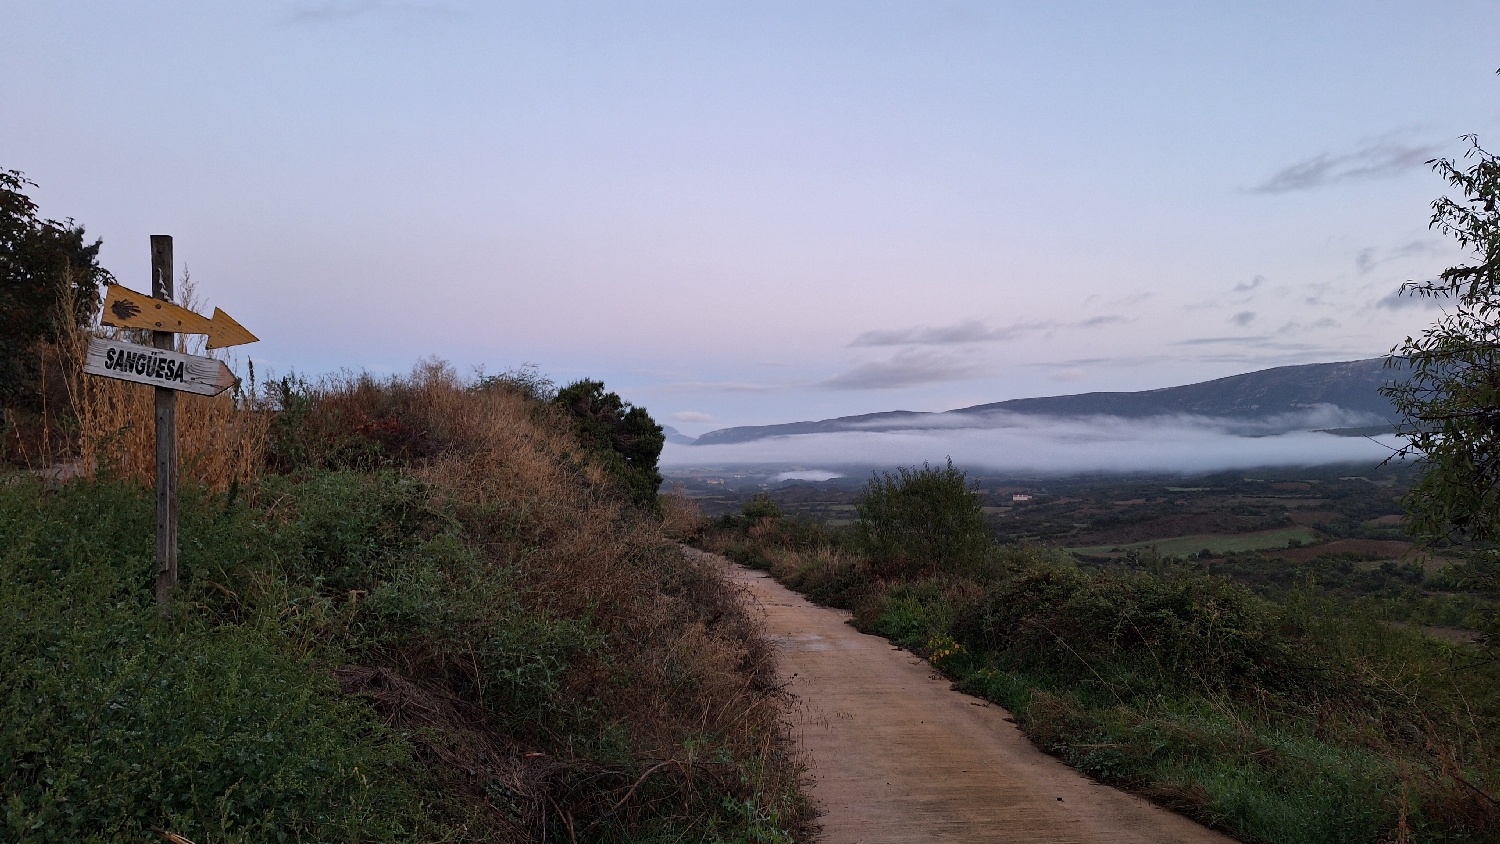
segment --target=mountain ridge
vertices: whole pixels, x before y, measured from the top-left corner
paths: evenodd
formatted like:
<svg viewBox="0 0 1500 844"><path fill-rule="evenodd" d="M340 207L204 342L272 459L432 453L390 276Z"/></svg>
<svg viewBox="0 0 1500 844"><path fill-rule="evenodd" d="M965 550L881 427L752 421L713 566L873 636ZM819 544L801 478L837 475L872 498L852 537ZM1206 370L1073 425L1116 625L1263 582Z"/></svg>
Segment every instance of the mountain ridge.
<svg viewBox="0 0 1500 844"><path fill-rule="evenodd" d="M1185 385L1132 392L1095 392L1071 395L1012 399L939 412L885 411L823 420L725 428L705 433L693 441L692 445L716 445L745 442L769 437L857 430L882 430L937 427L966 423L974 417L1005 414L1060 417L1112 416L1130 418L1187 415L1244 420L1266 420L1303 413L1331 405L1375 423L1396 421L1395 409L1377 389L1393 380L1401 370L1386 367L1387 357L1278 367Z"/></svg>

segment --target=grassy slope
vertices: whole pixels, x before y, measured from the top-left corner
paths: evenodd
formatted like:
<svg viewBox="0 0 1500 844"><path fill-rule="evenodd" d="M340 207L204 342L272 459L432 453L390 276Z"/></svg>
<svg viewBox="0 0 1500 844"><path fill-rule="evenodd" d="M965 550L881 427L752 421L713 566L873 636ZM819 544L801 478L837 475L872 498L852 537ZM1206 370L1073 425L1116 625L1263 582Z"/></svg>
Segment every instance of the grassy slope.
<svg viewBox="0 0 1500 844"><path fill-rule="evenodd" d="M1257 597L1245 588L1182 565L1135 573L1084 570L1056 551L998 546L984 564L960 574L877 577L845 533L807 523L763 521L754 526L733 518L720 521L702 544L763 569L817 600L855 610L855 624L926 656L965 690L1007 706L1037 744L1102 781L1138 791L1251 842L1493 841L1500 832L1500 813L1491 797L1500 781L1495 738L1500 723L1500 671L1472 647L1434 640L1303 592L1280 604Z"/></svg>
<svg viewBox="0 0 1500 844"><path fill-rule="evenodd" d="M770 651L718 572L686 559L665 537L662 520L625 507L573 441L563 420L516 389L465 390L439 369L401 381L332 383L298 394L272 442L281 470L223 494L183 493L180 599L172 618L160 619L152 602L152 501L148 489L96 479L48 488L22 474L0 477L0 684L0 780L6 841L148 841L152 827L172 830L195 841L785 841L804 815L781 728Z"/></svg>

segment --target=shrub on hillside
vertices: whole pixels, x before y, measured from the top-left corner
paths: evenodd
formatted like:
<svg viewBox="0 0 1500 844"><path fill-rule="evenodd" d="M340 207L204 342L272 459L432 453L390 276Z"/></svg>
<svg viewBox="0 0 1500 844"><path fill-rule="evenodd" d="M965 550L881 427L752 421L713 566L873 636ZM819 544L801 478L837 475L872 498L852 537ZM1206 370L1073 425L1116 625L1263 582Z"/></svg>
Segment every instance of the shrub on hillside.
<svg viewBox="0 0 1500 844"><path fill-rule="evenodd" d="M1108 694L1155 694L1185 687L1242 697L1255 692L1300 693L1313 677L1313 670L1299 646L1297 632L1280 621L1270 605L1240 585L1185 569L1164 574L1110 575L1084 572L1067 562L1037 562L987 585L982 594L958 607L952 633L960 640L987 652L1008 668L1087 687L1099 684L1098 667L1108 664L1110 676L1124 679L1108 682Z"/></svg>
<svg viewBox="0 0 1500 844"><path fill-rule="evenodd" d="M758 491L742 507L742 513L744 517L752 522L758 522L764 520L776 520L781 518L782 514L781 509L768 493Z"/></svg>
<svg viewBox="0 0 1500 844"><path fill-rule="evenodd" d="M900 468L893 472L876 472L855 503L859 517L854 525L855 535L865 554L879 567L892 572L958 571L983 559L992 541L983 519L979 494L966 481L966 473L955 468L950 458L945 467Z"/></svg>
<svg viewBox="0 0 1500 844"><path fill-rule="evenodd" d="M716 520L701 544L757 565L817 601L854 610L854 623L930 659L964 690L1006 706L1036 744L1102 781L1133 789L1247 840L1279 843L1404 841L1491 842L1500 831L1500 751L1491 739L1500 725L1500 666L1473 646L1435 640L1410 627L1396 627L1355 603L1314 599L1310 586L1277 603L1196 567L1145 554L1126 570L1082 569L1064 552L1035 546L998 547L960 567L902 566L872 560L867 538L789 518L751 528L738 517ZM1455 568L1449 576L1483 579L1483 571ZM881 479L900 493L899 474Z"/></svg>
<svg viewBox="0 0 1500 844"><path fill-rule="evenodd" d="M45 487L26 475L0 480L0 657L23 668L0 672L0 779L6 840L120 840L148 836L153 825L199 840L786 841L804 813L784 735L772 651L716 565L683 555L666 537L660 518L622 503L616 483L579 444L572 419L523 390L465 385L444 365L428 361L408 377L290 381L270 448L279 469L214 495L186 483L181 503L181 583L172 619L159 619L152 595L152 495L139 485L90 480ZM386 437L392 431L418 431L421 451Z"/></svg>
<svg viewBox="0 0 1500 844"><path fill-rule="evenodd" d="M631 405L614 392L605 392L603 382L585 379L573 383L558 391L553 401L573 419L578 438L585 449L603 465L636 504L654 509L657 505L656 498L663 479L657 469L657 462L665 443L664 432L644 408Z"/></svg>

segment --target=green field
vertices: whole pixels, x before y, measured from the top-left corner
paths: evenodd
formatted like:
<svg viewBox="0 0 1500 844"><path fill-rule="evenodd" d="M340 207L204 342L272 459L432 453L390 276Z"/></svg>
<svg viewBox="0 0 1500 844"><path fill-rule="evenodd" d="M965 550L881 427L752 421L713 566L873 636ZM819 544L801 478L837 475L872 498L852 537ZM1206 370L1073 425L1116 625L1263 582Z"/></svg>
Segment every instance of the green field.
<svg viewBox="0 0 1500 844"><path fill-rule="evenodd" d="M1287 547L1290 540L1296 540L1303 544L1310 544L1319 540L1318 535L1309 528L1303 527L1288 528L1239 534L1202 534L1117 545L1067 548L1071 552L1091 556L1103 556L1133 550L1143 550L1154 546L1159 554L1166 556L1184 556L1197 553L1205 548L1217 554L1281 548Z"/></svg>

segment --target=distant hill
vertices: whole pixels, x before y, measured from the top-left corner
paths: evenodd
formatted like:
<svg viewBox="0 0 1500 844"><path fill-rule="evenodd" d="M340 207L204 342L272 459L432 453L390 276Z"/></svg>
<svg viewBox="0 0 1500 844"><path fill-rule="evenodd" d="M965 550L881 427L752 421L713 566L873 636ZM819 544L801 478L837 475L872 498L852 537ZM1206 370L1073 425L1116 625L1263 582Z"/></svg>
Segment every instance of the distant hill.
<svg viewBox="0 0 1500 844"><path fill-rule="evenodd" d="M672 426L662 425L661 427L664 435L667 442L678 444L689 445L694 443L696 439L684 435Z"/></svg>
<svg viewBox="0 0 1500 844"><path fill-rule="evenodd" d="M855 430L885 430L972 425L982 422L982 416L997 414L1062 417L1113 416L1133 418L1182 415L1255 421L1302 413L1331 405L1374 425L1396 421L1393 407L1377 388L1394 380L1400 372L1385 368L1385 357L1364 360L1279 367L1182 386L1135 392L1098 392L1064 396L1015 399L936 413L893 411L816 421L728 428L705 433L693 442L698 445L738 443L767 437Z"/></svg>

